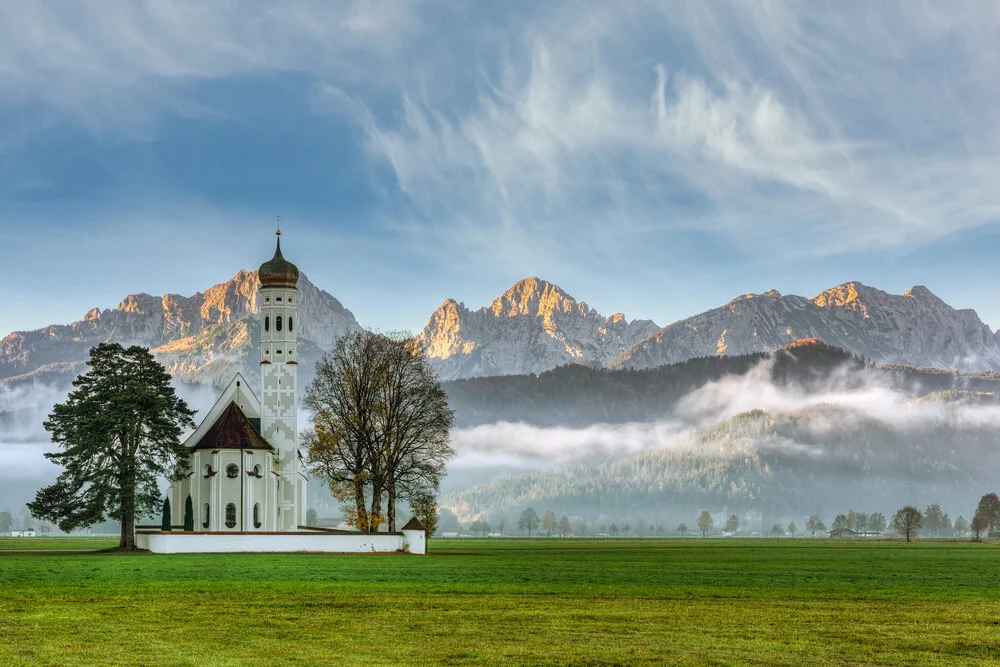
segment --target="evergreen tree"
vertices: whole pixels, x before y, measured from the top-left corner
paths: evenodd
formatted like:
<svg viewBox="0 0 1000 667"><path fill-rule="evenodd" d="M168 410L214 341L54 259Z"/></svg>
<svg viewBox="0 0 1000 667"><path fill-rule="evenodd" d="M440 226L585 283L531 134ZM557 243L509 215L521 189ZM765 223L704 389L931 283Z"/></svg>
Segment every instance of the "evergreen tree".
<svg viewBox="0 0 1000 667"><path fill-rule="evenodd" d="M169 533L172 529L172 525L171 510L169 498L165 498L163 503L161 523L161 530Z"/></svg>
<svg viewBox="0 0 1000 667"><path fill-rule="evenodd" d="M137 517L154 515L160 507L159 478L165 475L176 478L187 468L189 453L180 441L182 428L194 426L192 410L174 392L169 375L146 348L103 343L91 349L88 371L73 381L74 389L64 403L56 405L44 426L62 451L44 454L47 459L64 468L54 484L39 490L29 508L34 517L56 523L65 532L102 522L108 516L121 522L120 547L128 551L135 550L135 526Z"/></svg>
<svg viewBox="0 0 1000 667"><path fill-rule="evenodd" d="M183 528L184 531L189 532L194 531L194 517L193 502L191 497L189 494L185 501Z"/></svg>

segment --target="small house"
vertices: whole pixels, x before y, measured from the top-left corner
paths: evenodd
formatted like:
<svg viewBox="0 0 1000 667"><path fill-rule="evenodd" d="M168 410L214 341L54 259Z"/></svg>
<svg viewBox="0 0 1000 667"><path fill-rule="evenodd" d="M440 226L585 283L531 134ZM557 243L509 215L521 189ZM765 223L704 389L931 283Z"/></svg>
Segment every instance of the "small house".
<svg viewBox="0 0 1000 667"><path fill-rule="evenodd" d="M27 529L19 530L10 530L10 537L36 537L37 535L36 530L32 528Z"/></svg>
<svg viewBox="0 0 1000 667"><path fill-rule="evenodd" d="M828 535L832 538L852 538L857 536L857 532L849 528L843 527L845 528L840 528L829 531Z"/></svg>

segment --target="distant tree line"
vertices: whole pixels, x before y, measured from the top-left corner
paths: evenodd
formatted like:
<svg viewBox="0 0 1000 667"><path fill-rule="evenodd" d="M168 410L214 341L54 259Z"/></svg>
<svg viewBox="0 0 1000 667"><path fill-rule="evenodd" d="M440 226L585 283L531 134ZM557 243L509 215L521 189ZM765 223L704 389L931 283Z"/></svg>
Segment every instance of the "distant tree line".
<svg viewBox="0 0 1000 667"><path fill-rule="evenodd" d="M972 536L976 541L985 536L1000 537L1000 497L990 492L981 498L971 523L961 515L953 522L937 503L927 505L922 512L914 506L903 506L888 519L882 512L864 513L851 509L834 517L830 532L845 529L854 535L881 537L889 531L909 542L920 534L939 538ZM563 515L557 521L555 512L546 508L541 517L533 507L527 507L517 516L513 533L508 528L509 523L502 519L495 527L484 517L477 518L465 527L449 509L441 509L440 531L458 534L470 533L476 536L508 536L512 534L530 537L665 537L675 533L683 538L693 531L682 521L672 532L665 529L664 524L630 519L599 519L595 521ZM785 525L777 521L768 527L760 526L760 530L747 529L737 514L733 513L726 517L721 529L722 535L743 535L796 536L801 531L793 519ZM696 533L704 537L715 534L715 519L709 510L702 510L695 520ZM811 537L826 537L828 528L817 512L804 521L805 532Z"/></svg>

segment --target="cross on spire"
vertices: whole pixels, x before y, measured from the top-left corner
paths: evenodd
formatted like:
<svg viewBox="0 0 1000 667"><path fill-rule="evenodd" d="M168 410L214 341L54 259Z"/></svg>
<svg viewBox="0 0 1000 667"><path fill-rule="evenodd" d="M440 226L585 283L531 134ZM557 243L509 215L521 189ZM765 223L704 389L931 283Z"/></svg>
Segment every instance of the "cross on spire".
<svg viewBox="0 0 1000 667"><path fill-rule="evenodd" d="M277 226L276 235L280 237L281 233L280 226L281 221L281 217L279 213L276 217Z"/></svg>

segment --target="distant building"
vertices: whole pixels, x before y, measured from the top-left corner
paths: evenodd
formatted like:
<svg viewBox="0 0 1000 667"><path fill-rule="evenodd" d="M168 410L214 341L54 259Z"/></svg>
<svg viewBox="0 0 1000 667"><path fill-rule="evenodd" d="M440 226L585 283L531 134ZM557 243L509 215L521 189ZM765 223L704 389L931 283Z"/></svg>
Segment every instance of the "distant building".
<svg viewBox="0 0 1000 667"><path fill-rule="evenodd" d="M37 535L36 530L32 528L28 529L18 530L10 530L10 537L36 537Z"/></svg>
<svg viewBox="0 0 1000 667"><path fill-rule="evenodd" d="M828 535L832 538L850 538L857 537L858 533L855 531L845 527L846 528L840 528L829 531Z"/></svg>

